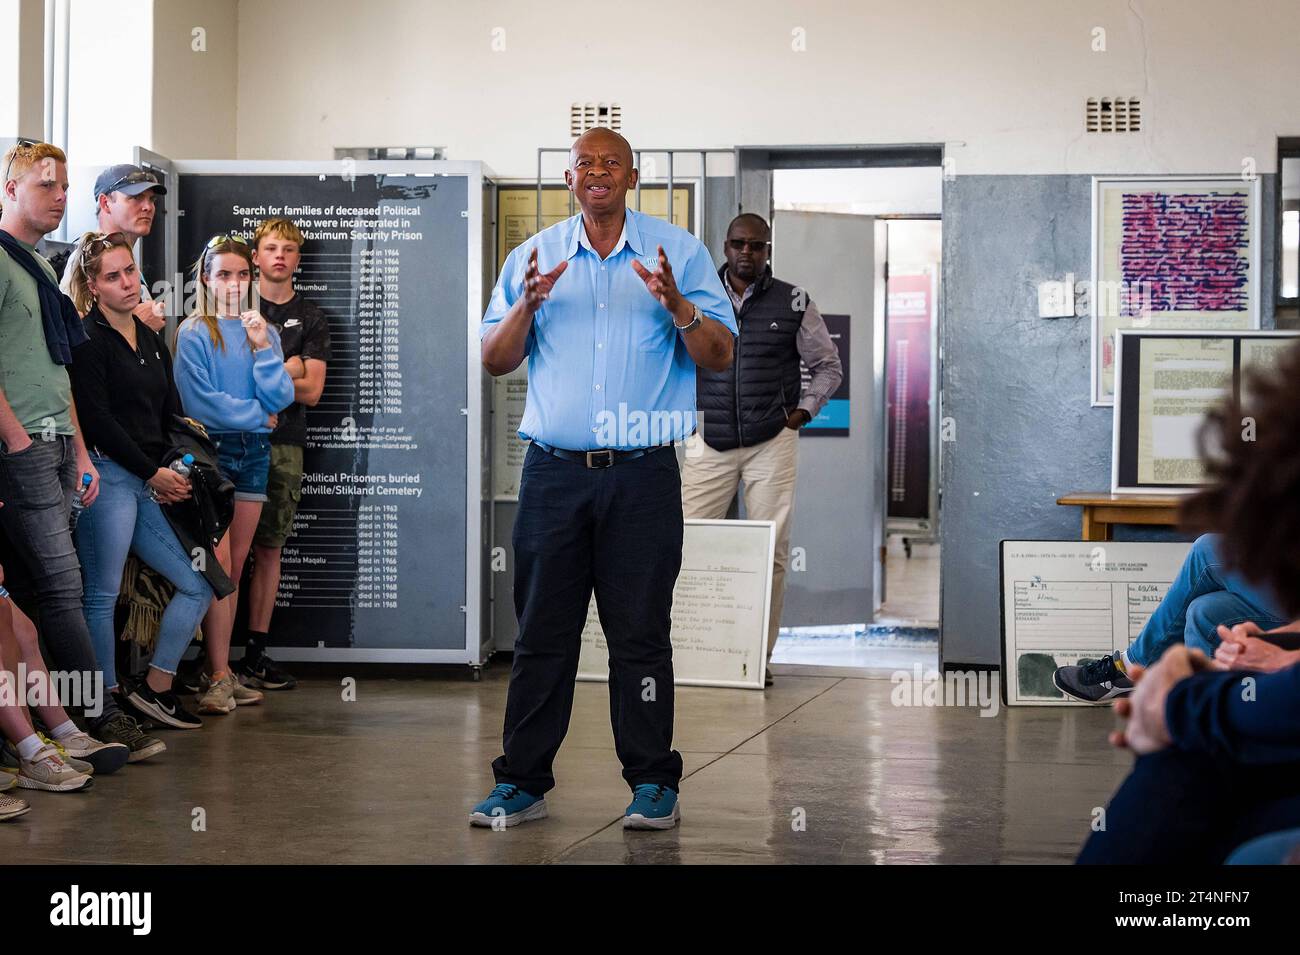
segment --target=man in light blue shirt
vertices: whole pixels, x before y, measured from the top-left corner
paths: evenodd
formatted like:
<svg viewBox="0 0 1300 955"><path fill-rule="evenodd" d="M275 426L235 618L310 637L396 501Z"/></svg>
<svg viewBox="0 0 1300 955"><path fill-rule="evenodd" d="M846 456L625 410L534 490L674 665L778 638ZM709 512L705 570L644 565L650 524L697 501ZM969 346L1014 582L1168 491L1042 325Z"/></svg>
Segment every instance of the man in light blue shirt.
<svg viewBox="0 0 1300 955"><path fill-rule="evenodd" d="M483 366L493 375L507 374L528 360L529 392L519 435L532 443L525 458L514 533L516 610L519 623L503 733L504 754L492 763L497 785L469 816L476 826L511 826L547 815L544 794L555 785L551 766L568 727L583 626L593 589L609 651L611 720L624 777L634 793L623 822L626 828L672 829L679 817L680 754L673 750L673 674L669 634L673 586L680 568L683 527L680 476L674 444L694 432L696 366L723 372L731 363L736 328L733 310L705 247L687 231L626 208L626 194L637 182L631 147L617 132L597 127L575 141L564 178L582 213L543 231L511 253L494 290L481 329Z"/></svg>

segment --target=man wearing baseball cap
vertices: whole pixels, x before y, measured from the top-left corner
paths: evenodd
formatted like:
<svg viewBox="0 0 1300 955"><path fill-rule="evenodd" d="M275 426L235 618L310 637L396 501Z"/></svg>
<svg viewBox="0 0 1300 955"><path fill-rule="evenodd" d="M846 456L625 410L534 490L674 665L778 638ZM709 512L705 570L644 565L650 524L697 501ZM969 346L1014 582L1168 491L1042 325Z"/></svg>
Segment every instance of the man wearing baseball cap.
<svg viewBox="0 0 1300 955"><path fill-rule="evenodd" d="M133 164L124 163L108 167L97 177L94 188L99 230L103 234L123 233L133 248L138 239L150 234L155 214L155 197L166 194L167 190L153 173ZM147 283L141 274L142 300L133 311L134 315L153 331L161 332L166 324L165 306L161 300L153 300ZM51 257L51 262L61 277L66 263L66 257Z"/></svg>

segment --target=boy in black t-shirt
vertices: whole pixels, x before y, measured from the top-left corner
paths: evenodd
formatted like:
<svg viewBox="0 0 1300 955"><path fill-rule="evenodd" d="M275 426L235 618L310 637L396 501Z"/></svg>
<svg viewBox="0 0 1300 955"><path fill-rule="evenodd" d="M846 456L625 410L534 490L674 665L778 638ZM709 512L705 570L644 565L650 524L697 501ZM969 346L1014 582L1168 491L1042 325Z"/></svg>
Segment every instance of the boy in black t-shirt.
<svg viewBox="0 0 1300 955"><path fill-rule="evenodd" d="M286 368L295 385L295 403L280 413L278 426L271 436L272 454L266 500L253 543L253 561L249 606L248 641L245 654L236 670L247 685L269 690L293 688L297 681L274 664L265 651L281 573L281 550L292 532L303 479L303 451L307 440L306 407L316 405L322 394L330 351L330 334L327 319L316 305L300 296L293 287L293 276L298 267L304 236L292 221L277 217L263 222L255 232L253 254L257 269L261 314L279 330Z"/></svg>

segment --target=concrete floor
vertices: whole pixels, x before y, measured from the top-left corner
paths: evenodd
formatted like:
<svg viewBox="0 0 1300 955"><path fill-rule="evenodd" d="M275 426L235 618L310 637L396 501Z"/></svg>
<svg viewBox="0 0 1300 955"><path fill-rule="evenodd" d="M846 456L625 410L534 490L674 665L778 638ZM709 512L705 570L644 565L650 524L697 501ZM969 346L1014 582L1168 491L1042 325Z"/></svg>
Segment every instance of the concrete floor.
<svg viewBox="0 0 1300 955"><path fill-rule="evenodd" d="M887 538L885 599L877 615L877 620L888 620L900 623L932 627L938 627L940 602L940 544L913 543L911 558L907 557L901 535L892 535Z"/></svg>
<svg viewBox="0 0 1300 955"><path fill-rule="evenodd" d="M1127 769L1128 758L1109 749L1103 737L1113 718L1104 710L1025 707L983 719L974 708L907 708L891 706L888 673L847 670L831 675L802 668L777 668L777 685L768 692L679 688L677 746L684 754L683 823L674 833L624 833L619 824L628 797L612 747L605 684L579 683L571 729L557 762L558 787L548 798L552 818L504 832L469 828L465 813L492 785L489 761L498 754L508 666L497 664L477 684L459 675L408 681L359 678L356 702L341 702L339 683L316 678L233 716L210 718L199 732L162 731L170 751L155 760L126 767L84 794L22 793L35 807L27 816L0 826L0 859L25 862L284 863L560 862L583 863L949 862L1067 862L1087 833L1092 808L1103 804ZM191 829L198 807L206 811L206 832ZM795 832L793 821L802 814L807 829Z"/></svg>

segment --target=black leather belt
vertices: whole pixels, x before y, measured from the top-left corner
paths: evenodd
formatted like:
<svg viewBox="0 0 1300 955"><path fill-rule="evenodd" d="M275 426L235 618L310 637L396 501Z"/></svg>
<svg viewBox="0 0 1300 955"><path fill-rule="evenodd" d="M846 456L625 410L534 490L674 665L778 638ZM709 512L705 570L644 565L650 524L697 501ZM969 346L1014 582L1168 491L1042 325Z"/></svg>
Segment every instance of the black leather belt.
<svg viewBox="0 0 1300 955"><path fill-rule="evenodd" d="M648 454L673 447L672 443L647 448L624 450L605 449L588 451L580 451L557 448L533 439L532 444L541 450L558 458L579 463L590 469L598 469L610 467L617 463L642 457Z"/></svg>

